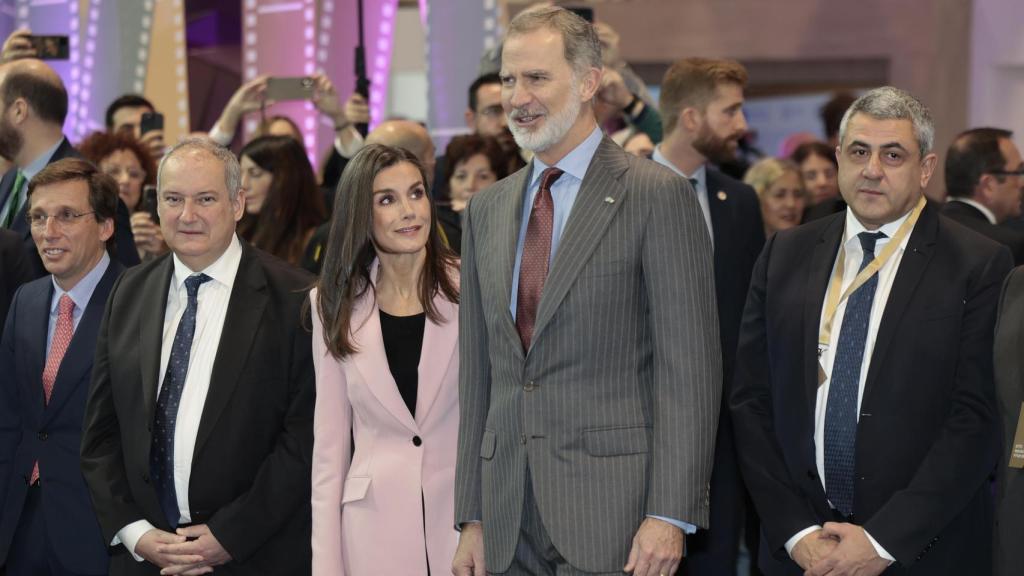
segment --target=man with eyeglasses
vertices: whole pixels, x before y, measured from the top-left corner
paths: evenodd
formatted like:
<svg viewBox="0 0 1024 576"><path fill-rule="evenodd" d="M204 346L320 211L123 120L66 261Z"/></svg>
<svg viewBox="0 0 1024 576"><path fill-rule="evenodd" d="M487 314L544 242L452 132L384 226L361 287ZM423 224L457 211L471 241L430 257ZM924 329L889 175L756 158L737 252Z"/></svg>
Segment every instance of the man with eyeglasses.
<svg viewBox="0 0 1024 576"><path fill-rule="evenodd" d="M115 182L87 161L78 158L60 160L42 169L27 185L27 225L49 276L24 284L14 298L0 342L0 520L0 565L6 564L9 576L107 574L108 554L79 464L83 416L91 379L95 347L106 300L123 267L105 251L113 238L118 194Z"/></svg>
<svg viewBox="0 0 1024 576"><path fill-rule="evenodd" d="M36 250L25 216L27 209L26 195L27 183L47 165L63 158L78 157L78 153L64 136L62 130L68 108L68 96L61 79L54 70L42 61L33 59L20 59L0 65L0 156L12 162L13 166L0 180L0 228L8 228L22 235L26 251L34 265L36 278L45 275L47 271ZM138 265L139 261L130 229L128 209L116 197L117 209L114 236L116 249L110 254L126 266Z"/></svg>
<svg viewBox="0 0 1024 576"><path fill-rule="evenodd" d="M995 128L975 128L964 132L956 137L947 154L945 165L945 178L949 200L943 209L943 214L969 227L1010 248L1013 253L1016 266L1024 263L1024 232L1003 225L1007 220L1021 217L1021 196L1024 185L1024 165L1021 154L1011 139L1012 131Z"/></svg>

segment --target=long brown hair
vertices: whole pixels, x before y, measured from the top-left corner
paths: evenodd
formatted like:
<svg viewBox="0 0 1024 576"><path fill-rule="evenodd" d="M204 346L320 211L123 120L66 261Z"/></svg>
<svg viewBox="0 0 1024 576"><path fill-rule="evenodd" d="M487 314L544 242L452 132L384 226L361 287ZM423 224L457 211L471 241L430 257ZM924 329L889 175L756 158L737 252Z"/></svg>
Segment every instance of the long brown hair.
<svg viewBox="0 0 1024 576"><path fill-rule="evenodd" d="M294 264L301 260L310 232L327 218L322 195L316 183L316 177L303 146L289 136L263 136L250 141L239 153L239 158L248 157L258 166L272 175L272 180L260 212L254 215L247 214L239 224L239 235L257 247Z"/></svg>
<svg viewBox="0 0 1024 576"><path fill-rule="evenodd" d="M428 181L423 166L413 154L403 149L379 144L372 144L362 148L346 166L337 189L327 246L319 279L317 309L323 321L325 345L334 357L340 360L357 351L351 339L354 304L368 292L374 297L370 268L376 256L372 238L373 218L373 184L377 175L384 170L401 163L409 163L416 167L425 186ZM451 272L459 266L456 257L443 243L438 235L435 209L431 203L431 225L426 247L426 258L419 284L419 297L429 320L436 323L444 321L432 302L439 292L450 302L459 303L459 292Z"/></svg>

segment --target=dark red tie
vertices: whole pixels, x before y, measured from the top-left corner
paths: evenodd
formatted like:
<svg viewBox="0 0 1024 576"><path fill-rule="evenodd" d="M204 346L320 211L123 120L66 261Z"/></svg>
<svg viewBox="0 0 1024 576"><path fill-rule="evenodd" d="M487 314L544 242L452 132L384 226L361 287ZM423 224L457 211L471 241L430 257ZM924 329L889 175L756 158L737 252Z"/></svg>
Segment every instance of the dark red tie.
<svg viewBox="0 0 1024 576"><path fill-rule="evenodd" d="M551 186L564 172L556 167L551 167L542 172L540 188L534 200L529 220L521 259L517 299L516 324L524 350L529 351L542 290L548 274L553 227L553 202L551 194Z"/></svg>

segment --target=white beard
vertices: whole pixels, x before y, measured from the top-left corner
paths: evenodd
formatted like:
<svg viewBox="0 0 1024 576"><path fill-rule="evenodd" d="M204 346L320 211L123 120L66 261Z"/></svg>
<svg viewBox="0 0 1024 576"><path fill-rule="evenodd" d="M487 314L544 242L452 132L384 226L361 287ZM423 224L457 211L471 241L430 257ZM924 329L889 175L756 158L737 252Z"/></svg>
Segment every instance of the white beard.
<svg viewBox="0 0 1024 576"><path fill-rule="evenodd" d="M562 140L575 123L582 107L577 84L574 80L571 90L572 94L567 105L560 110L548 114L538 128L531 130L518 127L512 116L526 115L527 109L515 109L508 116L508 126L518 146L529 151L536 153L545 151Z"/></svg>

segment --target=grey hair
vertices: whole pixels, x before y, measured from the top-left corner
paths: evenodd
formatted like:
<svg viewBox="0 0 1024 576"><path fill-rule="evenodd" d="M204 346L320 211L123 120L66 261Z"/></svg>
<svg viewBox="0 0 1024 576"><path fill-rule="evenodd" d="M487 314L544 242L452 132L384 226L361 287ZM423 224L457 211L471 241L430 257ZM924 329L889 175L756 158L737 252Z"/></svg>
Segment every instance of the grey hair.
<svg viewBox="0 0 1024 576"><path fill-rule="evenodd" d="M558 6L547 6L527 9L519 13L509 24L506 37L531 32L541 28L548 28L561 34L564 46L564 56L577 76L581 76L588 68L602 69L601 44L594 26L575 13Z"/></svg>
<svg viewBox="0 0 1024 576"><path fill-rule="evenodd" d="M886 86L871 90L853 102L844 115L840 124L839 135L840 146L844 141L849 121L855 113L863 113L876 119L887 120L910 120L917 140L922 158L933 150L934 136L934 123L929 109L919 100L908 92L891 86Z"/></svg>
<svg viewBox="0 0 1024 576"><path fill-rule="evenodd" d="M165 165L169 159L179 153L190 150L198 150L204 152L222 162L224 169L225 184L231 200L235 200L241 187L241 169L238 159L231 151L210 139L206 137L189 137L174 145L163 157L160 161L157 174L157 189L162 189L162 176Z"/></svg>

